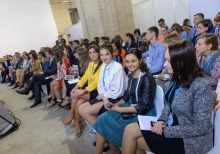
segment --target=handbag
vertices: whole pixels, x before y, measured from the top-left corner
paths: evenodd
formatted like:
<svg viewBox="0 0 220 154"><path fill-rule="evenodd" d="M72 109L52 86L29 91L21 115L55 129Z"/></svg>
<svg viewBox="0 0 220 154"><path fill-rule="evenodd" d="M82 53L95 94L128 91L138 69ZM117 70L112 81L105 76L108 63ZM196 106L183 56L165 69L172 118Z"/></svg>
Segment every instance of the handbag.
<svg viewBox="0 0 220 154"><path fill-rule="evenodd" d="M131 113L121 113L122 118L125 120L127 120L133 118L135 116Z"/></svg>

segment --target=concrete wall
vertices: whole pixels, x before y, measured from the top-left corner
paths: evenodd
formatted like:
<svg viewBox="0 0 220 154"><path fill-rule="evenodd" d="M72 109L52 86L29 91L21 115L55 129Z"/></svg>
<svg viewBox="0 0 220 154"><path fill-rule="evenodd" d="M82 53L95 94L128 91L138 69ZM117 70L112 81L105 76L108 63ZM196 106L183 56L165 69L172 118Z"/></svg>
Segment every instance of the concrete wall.
<svg viewBox="0 0 220 154"><path fill-rule="evenodd" d="M0 57L7 54L14 54L15 52L19 52L28 51L32 49L38 51L39 51L41 46L53 46L57 37L57 32L56 27L50 6L49 1L47 0L4 0L0 2L0 18L1 24L0 33L1 37L0 50Z"/></svg>

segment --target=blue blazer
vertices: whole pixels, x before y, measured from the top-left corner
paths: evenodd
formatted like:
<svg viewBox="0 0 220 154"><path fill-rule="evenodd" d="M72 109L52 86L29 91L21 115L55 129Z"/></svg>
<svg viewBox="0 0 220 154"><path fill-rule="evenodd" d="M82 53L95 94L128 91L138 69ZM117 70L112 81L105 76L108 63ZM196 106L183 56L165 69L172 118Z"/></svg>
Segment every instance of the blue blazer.
<svg viewBox="0 0 220 154"><path fill-rule="evenodd" d="M214 26L210 32L210 33L214 33L215 35L216 30L216 26Z"/></svg>
<svg viewBox="0 0 220 154"><path fill-rule="evenodd" d="M44 75L48 75L49 76L57 74L57 63L55 58L54 57L50 65L49 66L48 70L43 71Z"/></svg>

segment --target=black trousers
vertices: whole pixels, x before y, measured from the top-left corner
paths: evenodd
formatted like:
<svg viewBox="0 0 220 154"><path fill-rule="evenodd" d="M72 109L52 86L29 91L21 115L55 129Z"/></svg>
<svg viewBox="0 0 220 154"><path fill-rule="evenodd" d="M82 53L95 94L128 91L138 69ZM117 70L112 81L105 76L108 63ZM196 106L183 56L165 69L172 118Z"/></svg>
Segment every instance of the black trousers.
<svg viewBox="0 0 220 154"><path fill-rule="evenodd" d="M53 80L50 80L44 79L50 75L46 75L36 74L37 75L33 75L33 77L28 86L26 89L26 91L30 92L28 91L32 90L32 88L34 89L35 101L40 101L41 99L41 85L45 85L46 83L47 87L48 90L49 87L47 86L51 84L49 83Z"/></svg>
<svg viewBox="0 0 220 154"><path fill-rule="evenodd" d="M2 82L5 82L6 76L7 75L9 75L9 69L4 69L6 70L2 70L1 74L2 78Z"/></svg>
<svg viewBox="0 0 220 154"><path fill-rule="evenodd" d="M32 76L33 76L33 72L27 72L24 74L23 83L23 85L26 81L27 83Z"/></svg>

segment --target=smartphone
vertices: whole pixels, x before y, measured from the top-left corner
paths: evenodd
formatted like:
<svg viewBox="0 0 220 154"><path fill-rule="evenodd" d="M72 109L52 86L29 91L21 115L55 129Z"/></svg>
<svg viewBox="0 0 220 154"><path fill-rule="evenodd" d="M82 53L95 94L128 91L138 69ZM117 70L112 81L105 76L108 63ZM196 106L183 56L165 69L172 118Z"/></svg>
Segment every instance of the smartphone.
<svg viewBox="0 0 220 154"><path fill-rule="evenodd" d="M108 108L112 107L111 106L111 105L108 101L106 104L107 109Z"/></svg>
<svg viewBox="0 0 220 154"><path fill-rule="evenodd" d="M155 122L151 121L150 124L151 122L151 127L154 127Z"/></svg>

